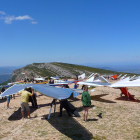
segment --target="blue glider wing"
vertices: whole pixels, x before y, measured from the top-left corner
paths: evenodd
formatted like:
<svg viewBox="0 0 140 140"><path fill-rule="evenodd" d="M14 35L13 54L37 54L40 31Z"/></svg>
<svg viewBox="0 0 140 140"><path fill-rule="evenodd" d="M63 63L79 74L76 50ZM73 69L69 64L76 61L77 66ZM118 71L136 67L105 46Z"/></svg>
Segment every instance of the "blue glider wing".
<svg viewBox="0 0 140 140"><path fill-rule="evenodd" d="M49 97L50 97L60 100L69 98L71 95L72 93L73 97L79 96L77 95L81 95L79 93L70 89L66 88L58 88L46 85L47 84L16 84L14 85L13 86L9 88L0 95L0 97L1 97L14 94L18 92L19 91L23 90L27 87L31 87L41 93Z"/></svg>

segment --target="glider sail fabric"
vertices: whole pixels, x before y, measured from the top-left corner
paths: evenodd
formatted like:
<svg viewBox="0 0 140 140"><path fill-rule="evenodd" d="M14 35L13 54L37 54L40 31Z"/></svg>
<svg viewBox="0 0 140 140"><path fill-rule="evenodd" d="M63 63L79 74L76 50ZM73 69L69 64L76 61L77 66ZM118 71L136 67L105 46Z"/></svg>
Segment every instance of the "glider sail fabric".
<svg viewBox="0 0 140 140"><path fill-rule="evenodd" d="M86 81L76 83L82 85L95 86L110 86L111 84L102 76L100 76L96 78L92 81L89 81L88 80Z"/></svg>
<svg viewBox="0 0 140 140"><path fill-rule="evenodd" d="M75 97L81 94L79 94L79 93L67 88L58 88L50 86L48 86L44 84L40 85L33 85L32 88L40 92L45 95L53 98L58 99L60 100L69 98L73 92L73 97Z"/></svg>
<svg viewBox="0 0 140 140"><path fill-rule="evenodd" d="M30 86L34 84L16 84L14 85L3 92L0 96L1 97L10 95L15 94L18 92L23 90L27 87L32 87Z"/></svg>
<svg viewBox="0 0 140 140"><path fill-rule="evenodd" d="M34 78L34 80L39 80L44 81L46 79L43 77L39 78Z"/></svg>
<svg viewBox="0 0 140 140"><path fill-rule="evenodd" d="M58 88L46 85L47 84L21 84L19 85L17 84L13 86L8 89L0 95L0 97L1 97L14 94L18 92L19 91L23 90L27 87L31 87L41 93L45 95L53 98L58 99L60 100L69 98L73 92L73 97L75 97L81 94L79 94L79 93L70 89L66 88Z"/></svg>
<svg viewBox="0 0 140 140"><path fill-rule="evenodd" d="M94 86L110 86L111 84L110 83L98 82L78 82L77 84L81 85Z"/></svg>
<svg viewBox="0 0 140 140"><path fill-rule="evenodd" d="M83 73L83 74L78 76L78 78L84 79L85 77L85 73Z"/></svg>
<svg viewBox="0 0 140 140"><path fill-rule="evenodd" d="M135 87L140 86L140 79L135 80L131 81L124 79L124 80L117 82L111 85L110 87Z"/></svg>

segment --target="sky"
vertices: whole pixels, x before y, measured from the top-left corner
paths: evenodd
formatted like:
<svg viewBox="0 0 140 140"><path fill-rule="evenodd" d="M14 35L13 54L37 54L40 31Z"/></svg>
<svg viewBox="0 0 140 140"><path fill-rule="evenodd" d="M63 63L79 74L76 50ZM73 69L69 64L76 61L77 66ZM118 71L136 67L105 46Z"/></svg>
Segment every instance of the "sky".
<svg viewBox="0 0 140 140"><path fill-rule="evenodd" d="M136 63L140 65L140 0L71 0L0 0L0 61L0 66L12 66L25 65L35 63L40 63L59 62L77 64L84 64L88 63L97 64L108 64L123 63L132 64Z"/></svg>

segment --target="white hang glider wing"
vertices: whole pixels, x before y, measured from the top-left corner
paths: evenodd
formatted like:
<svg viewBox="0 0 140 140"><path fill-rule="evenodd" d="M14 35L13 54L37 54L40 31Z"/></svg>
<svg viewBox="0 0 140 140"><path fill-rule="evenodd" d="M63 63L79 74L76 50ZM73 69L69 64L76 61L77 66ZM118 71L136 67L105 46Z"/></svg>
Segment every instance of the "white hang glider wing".
<svg viewBox="0 0 140 140"><path fill-rule="evenodd" d="M123 75L121 73L117 78L119 78Z"/></svg>
<svg viewBox="0 0 140 140"><path fill-rule="evenodd" d="M85 77L85 73L83 73L83 74L78 76L78 78L84 79Z"/></svg>
<svg viewBox="0 0 140 140"><path fill-rule="evenodd" d="M79 82L76 84L82 85L95 86L110 86L111 84L102 76L100 76L96 78L95 77L93 81L89 81L89 80L85 81ZM93 77L89 78L91 79Z"/></svg>
<svg viewBox="0 0 140 140"><path fill-rule="evenodd" d="M58 77L49 77L55 80L58 80L60 78Z"/></svg>
<svg viewBox="0 0 140 140"><path fill-rule="evenodd" d="M39 77L41 78L34 78L34 80L39 80L44 81L46 79L43 77Z"/></svg>
<svg viewBox="0 0 140 140"><path fill-rule="evenodd" d="M126 74L119 79L122 80L126 78L127 74Z"/></svg>
<svg viewBox="0 0 140 140"><path fill-rule="evenodd" d="M140 79L134 80L130 81L132 80L129 80L129 78L126 78L126 79L119 81L111 85L110 87L135 87L140 86Z"/></svg>
<svg viewBox="0 0 140 140"><path fill-rule="evenodd" d="M90 75L87 80L89 82L93 82L95 78L95 77L97 74L98 73L94 73Z"/></svg>

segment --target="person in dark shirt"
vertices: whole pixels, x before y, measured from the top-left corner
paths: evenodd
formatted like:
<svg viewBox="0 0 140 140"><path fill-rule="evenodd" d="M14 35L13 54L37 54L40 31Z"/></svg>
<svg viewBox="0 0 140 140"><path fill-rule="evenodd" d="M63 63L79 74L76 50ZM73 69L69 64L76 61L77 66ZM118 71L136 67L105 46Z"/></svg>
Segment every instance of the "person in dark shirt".
<svg viewBox="0 0 140 140"><path fill-rule="evenodd" d="M36 97L37 96L35 92L34 91L33 96L29 96L29 102L33 103L32 104L32 107L37 108L38 108ZM26 88L26 90L30 92L31 94L32 92L32 88Z"/></svg>
<svg viewBox="0 0 140 140"><path fill-rule="evenodd" d="M72 117L70 116L73 116L70 114L73 114L76 109L67 99L63 99L65 100L61 100L60 103L60 113L59 117L62 117L62 112L63 108L66 109L66 110L68 114L68 116Z"/></svg>

